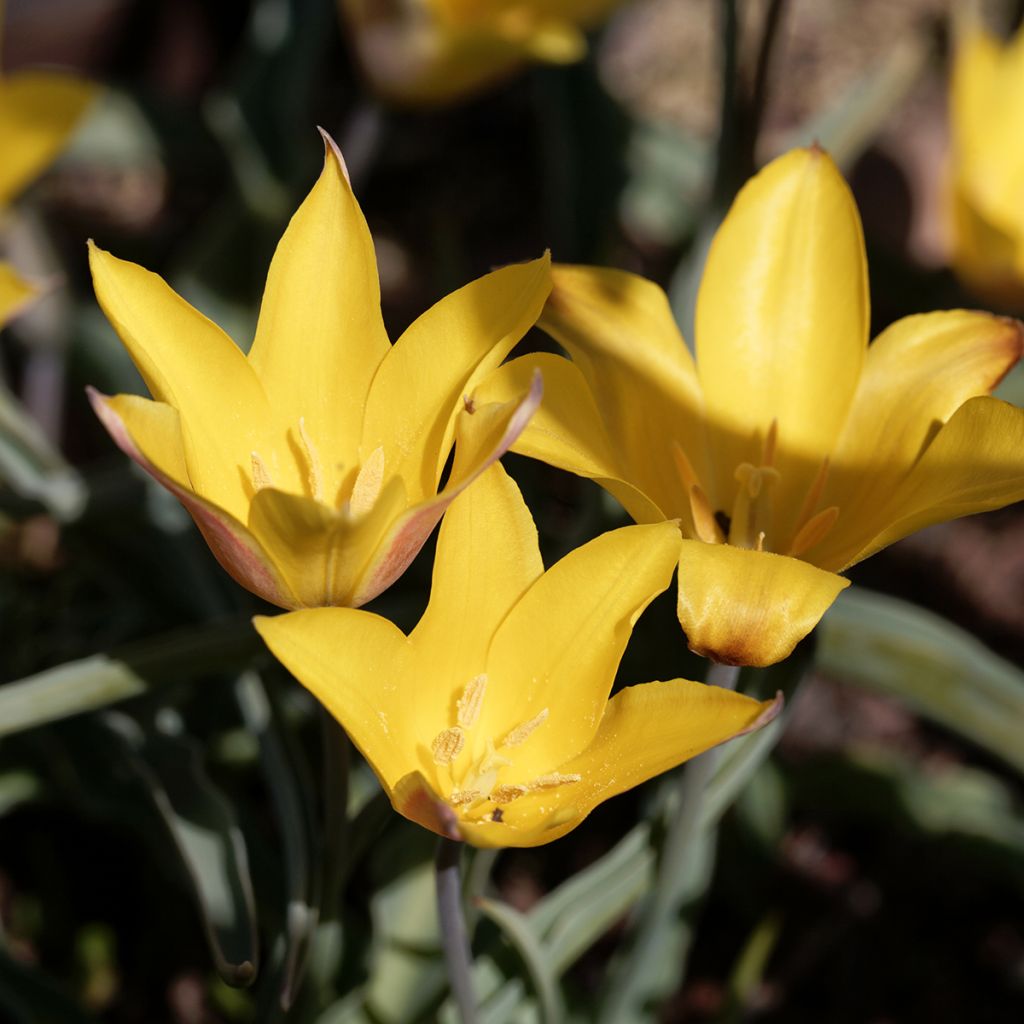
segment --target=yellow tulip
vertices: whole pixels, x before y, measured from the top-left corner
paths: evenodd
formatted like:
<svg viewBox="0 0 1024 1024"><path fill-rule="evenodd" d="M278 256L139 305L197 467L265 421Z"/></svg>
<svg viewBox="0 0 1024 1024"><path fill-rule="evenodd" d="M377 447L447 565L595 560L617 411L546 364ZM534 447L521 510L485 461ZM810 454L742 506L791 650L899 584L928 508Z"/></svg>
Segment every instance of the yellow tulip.
<svg viewBox="0 0 1024 1024"><path fill-rule="evenodd" d="M0 208L5 207L51 163L66 143L82 115L97 93L93 84L67 76L44 72L26 71L0 75L0 146L4 152L0 164Z"/></svg>
<svg viewBox="0 0 1024 1024"><path fill-rule="evenodd" d="M156 275L90 246L90 259L97 299L126 346L155 399L90 394L96 411L118 446L177 496L191 514L219 562L239 583L270 602L286 608L363 604L388 587L407 567L453 498L507 448L540 400L539 379L509 403L464 408L464 396L478 377L495 367L534 322L550 289L549 257L495 271L447 296L415 321L392 347L383 326L374 246L339 153L329 139L322 175L289 224L271 264L254 342L247 357L228 336L176 294ZM460 438L445 489L437 491L455 437ZM471 419L476 427L471 438L462 437L461 424Z"/></svg>
<svg viewBox="0 0 1024 1024"><path fill-rule="evenodd" d="M950 124L951 134L949 175L953 266L966 285L989 301L1014 308L1024 307L1024 171L1024 147L1021 143L1021 125L1024 120L1024 30L1005 44L976 25L965 26L956 47L950 93Z"/></svg>
<svg viewBox="0 0 1024 1024"><path fill-rule="evenodd" d="M556 265L552 295L539 323L569 351L572 362L555 355L525 356L501 367L476 393L477 401L500 401L539 368L545 377L545 402L513 449L598 481L641 523L679 517L683 530L679 577L679 618L693 650L725 664L769 665L787 656L849 582L837 573L920 527L1024 499L1024 411L986 395L1023 351L1021 324L984 313L951 310L908 317L888 327L869 348L868 280L860 221L852 195L829 156L817 149L793 151L770 164L744 187L711 244L696 309L696 363L679 334L664 293L654 284L627 272Z"/></svg>
<svg viewBox="0 0 1024 1024"><path fill-rule="evenodd" d="M311 609L254 621L271 650L344 727L374 769L398 813L440 834L484 847L533 846L552 841L577 826L596 805L728 739L762 725L778 712L780 699L761 703L728 690L679 679L627 687L608 700L618 664L639 614L670 581L678 553L679 533L675 523L622 527L578 548L545 572L539 554L535 526L515 484L497 463L451 505L440 530L428 608L409 637L385 618L353 609Z"/></svg>
<svg viewBox="0 0 1024 1024"><path fill-rule="evenodd" d="M579 60L587 50L583 30L597 23L619 0L382 0L340 0L342 11L350 23L364 70L377 91L398 102L430 104L447 102L481 88L509 74L527 60L566 64Z"/></svg>

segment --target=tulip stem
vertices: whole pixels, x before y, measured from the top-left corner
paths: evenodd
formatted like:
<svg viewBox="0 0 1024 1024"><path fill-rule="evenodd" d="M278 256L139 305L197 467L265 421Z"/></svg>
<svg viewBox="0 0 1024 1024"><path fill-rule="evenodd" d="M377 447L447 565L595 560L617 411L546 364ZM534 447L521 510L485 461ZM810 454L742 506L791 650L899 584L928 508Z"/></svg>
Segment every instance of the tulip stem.
<svg viewBox="0 0 1024 1024"><path fill-rule="evenodd" d="M462 1024L477 1024L476 1002L471 975L471 954L463 909L460 864L462 843L446 838L441 838L436 855L436 890L441 938L452 992Z"/></svg>
<svg viewBox="0 0 1024 1024"><path fill-rule="evenodd" d="M631 946L610 974L599 1024L616 1024L647 1003L651 994L648 990L650 965L659 962L658 953L664 944L666 935L687 899L692 896L684 880L690 870L693 857L697 856L705 794L718 762L719 750L713 749L698 756L685 765L675 781L675 801L658 861L653 885L637 916ZM740 668L711 662L706 675L706 683L728 689L736 689Z"/></svg>

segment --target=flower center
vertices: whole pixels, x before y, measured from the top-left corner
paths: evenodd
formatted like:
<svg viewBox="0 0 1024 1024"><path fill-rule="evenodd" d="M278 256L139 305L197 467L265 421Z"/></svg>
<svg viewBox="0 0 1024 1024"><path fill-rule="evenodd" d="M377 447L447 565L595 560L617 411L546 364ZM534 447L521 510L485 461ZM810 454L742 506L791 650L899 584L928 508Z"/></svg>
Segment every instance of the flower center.
<svg viewBox="0 0 1024 1024"><path fill-rule="evenodd" d="M472 758L462 756L480 716L488 680L487 674L479 674L467 683L457 703L456 724L439 732L430 745L434 764L448 774L449 787L447 802L460 813L482 821L501 821L504 806L531 792L551 789L581 781L581 775L555 772L540 775L526 782L510 781L504 769L513 766L511 752L525 742L534 731L543 726L549 716L549 708L544 708L531 718L521 722L501 738L488 737L479 756Z"/></svg>
<svg viewBox="0 0 1024 1024"><path fill-rule="evenodd" d="M774 418L761 444L761 455L757 465L744 461L737 466L733 475L737 486L730 512L714 509L689 460L678 442L673 441L673 454L678 474L687 492L696 537L706 543L726 543L739 547L799 557L822 541L831 530L839 516L839 508L833 505L819 511L818 506L828 477L829 460L825 457L803 499L791 536L784 536L774 528L775 496L780 487L782 476L776 465L778 422Z"/></svg>

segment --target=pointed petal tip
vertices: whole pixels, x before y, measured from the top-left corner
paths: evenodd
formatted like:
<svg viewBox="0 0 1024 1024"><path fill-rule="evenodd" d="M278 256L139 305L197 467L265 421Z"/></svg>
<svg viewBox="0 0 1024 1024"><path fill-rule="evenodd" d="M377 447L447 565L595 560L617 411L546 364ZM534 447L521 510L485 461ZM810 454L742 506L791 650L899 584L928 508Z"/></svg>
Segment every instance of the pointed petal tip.
<svg viewBox="0 0 1024 1024"><path fill-rule="evenodd" d="M325 145L325 161L331 154L334 157L346 181L351 187L351 181L349 172L347 165L340 148L329 132L321 126L316 126L319 132Z"/></svg>
<svg viewBox="0 0 1024 1024"><path fill-rule="evenodd" d="M733 738L741 737L757 731L766 726L777 718L784 708L785 700L782 690L778 690L773 698L763 705L763 709L756 719L744 729L736 734Z"/></svg>

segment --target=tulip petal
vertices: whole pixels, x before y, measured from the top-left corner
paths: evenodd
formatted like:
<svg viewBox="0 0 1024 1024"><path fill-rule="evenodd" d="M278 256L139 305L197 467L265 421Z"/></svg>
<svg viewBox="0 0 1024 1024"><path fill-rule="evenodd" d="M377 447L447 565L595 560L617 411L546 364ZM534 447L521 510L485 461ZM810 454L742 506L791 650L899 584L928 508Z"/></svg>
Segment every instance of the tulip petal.
<svg viewBox="0 0 1024 1024"><path fill-rule="evenodd" d="M541 401L541 379L536 377L526 395L513 402L482 407L473 416L474 429L463 428L469 417L463 413L457 422L458 437L456 454L450 478L440 495L412 507L395 523L358 585L352 603L362 606L392 584L406 569L453 500L495 461L501 457L519 435Z"/></svg>
<svg viewBox="0 0 1024 1024"><path fill-rule="evenodd" d="M734 665L767 666L787 658L797 643L809 634L842 589L849 585L849 581L795 558L730 546L683 540L679 560L678 616L691 650L720 663Z"/></svg>
<svg viewBox="0 0 1024 1024"><path fill-rule="evenodd" d="M869 311L867 268L860 220L852 194L831 158L817 147L793 151L773 161L743 187L712 243L699 292L696 313L696 339L698 370L715 436L716 459L730 477L734 467L746 457L751 437L777 418L779 451L815 461L827 454L840 430L856 389L868 341Z"/></svg>
<svg viewBox="0 0 1024 1024"><path fill-rule="evenodd" d="M90 244L90 265L98 301L131 355L154 399L171 406L180 413L186 461L192 488L232 513L236 519L244 519L249 496L241 470L232 472L230 467L248 467L251 452L272 418L263 391L241 351L225 333L176 294L160 277L132 263L120 260Z"/></svg>
<svg viewBox="0 0 1024 1024"><path fill-rule="evenodd" d="M475 389L472 397L476 403L502 403L521 393L538 371L546 382L542 404L512 447L513 451L583 477L593 479L616 497L636 522L645 523L661 521L666 517L653 501L624 479L595 400L583 375L574 363L554 354L541 353L521 357L500 366Z"/></svg>
<svg viewBox="0 0 1024 1024"><path fill-rule="evenodd" d="M23 279L11 265L0 261L0 325L6 324L21 312L38 295L38 289Z"/></svg>
<svg viewBox="0 0 1024 1024"><path fill-rule="evenodd" d="M3 159L0 163L0 206L6 206L54 160L66 143L80 118L97 94L97 88L94 84L68 76L41 72L18 72L0 77L0 136L4 141Z"/></svg>
<svg viewBox="0 0 1024 1024"><path fill-rule="evenodd" d="M840 527L809 554L814 563L834 570L845 566L872 532L881 530L886 520L889 499L935 435L937 427L946 422L967 399L989 393L1021 356L1024 336L1019 322L983 313L952 311L906 317L884 331L871 346L857 394L831 462L829 484L820 505L839 507L841 515ZM858 537L849 533L856 526Z"/></svg>
<svg viewBox="0 0 1024 1024"><path fill-rule="evenodd" d="M248 528L268 552L273 552L278 571L289 581L296 596L295 608L327 605L357 606L365 602L357 599L358 586L369 568L387 547L389 533L408 505L402 479L393 476L383 487L375 502L365 513L353 516L346 511L332 508L305 496L264 488L255 493L250 506Z"/></svg>
<svg viewBox="0 0 1024 1024"><path fill-rule="evenodd" d="M641 277L620 271L588 267L557 265L553 271L553 290L538 324L566 348L588 383L619 465L629 467L630 481L667 515L678 516L687 508L686 489L680 485L670 442L681 444L702 480L709 477L709 469L702 417L703 404L692 359L676 325L663 289Z"/></svg>
<svg viewBox="0 0 1024 1024"><path fill-rule="evenodd" d="M999 508L1024 499L1024 410L997 399L985 396L968 399L939 431L919 461L894 493L884 510L884 518L890 524L850 559L850 564L863 559L901 538L926 526L975 513Z"/></svg>
<svg viewBox="0 0 1024 1024"><path fill-rule="evenodd" d="M496 462L452 503L440 528L428 607L410 638L423 664L431 665L431 673L449 683L448 693L419 702L416 718L425 734L433 735L449 725L449 699L484 669L488 647L497 628L520 597L543 573L536 528L516 484Z"/></svg>
<svg viewBox="0 0 1024 1024"><path fill-rule="evenodd" d="M478 737L500 738L536 716L545 714L545 719L516 750L516 771L540 775L569 759L588 745L597 729L618 665L637 618L650 601L668 586L678 554L679 532L674 521L657 524L626 527L608 532L568 554L533 584L499 627L488 655L487 670L491 685L483 705Z"/></svg>
<svg viewBox="0 0 1024 1024"><path fill-rule="evenodd" d="M119 448L177 498L189 512L218 562L238 583L270 603L284 607L295 607L295 596L257 540L231 513L197 495L187 483L187 472L183 454L176 446L180 446L181 428L177 411L164 404L126 395L109 398L87 387L87 393L95 412ZM153 453L159 464L150 460L146 451Z"/></svg>
<svg viewBox="0 0 1024 1024"><path fill-rule="evenodd" d="M343 727L383 783L391 791L409 770L410 755L417 743L407 712L408 698L405 675L411 654L406 636L388 620L374 614L347 608L314 608L273 617L255 616L253 624L273 654L326 708Z"/></svg>
<svg viewBox="0 0 1024 1024"><path fill-rule="evenodd" d="M336 474L338 464L344 472L357 462L360 430L370 382L390 347L381 314L378 275L372 238L350 184L340 152L325 133L325 160L322 174L289 223L272 259L249 361L280 420L294 427L303 419L308 433L330 456L323 470ZM328 480L326 493L334 493L341 478Z"/></svg>
<svg viewBox="0 0 1024 1024"><path fill-rule="evenodd" d="M553 841L579 824L598 804L684 762L721 743L764 726L780 712L782 698L761 702L729 690L681 679L626 687L607 703L600 726L590 745L572 761L558 767L560 775L581 777L578 782L526 795L503 808L502 821L461 825L465 838L475 845L500 846L533 846Z"/></svg>
<svg viewBox="0 0 1024 1024"><path fill-rule="evenodd" d="M482 377L498 365L536 320L550 289L550 258L546 255L538 260L501 268L449 294L421 316L402 335L382 363L369 391L361 450L365 454L382 445L389 471L402 475L408 482L411 501L434 495L454 437L456 419L464 397Z"/></svg>

